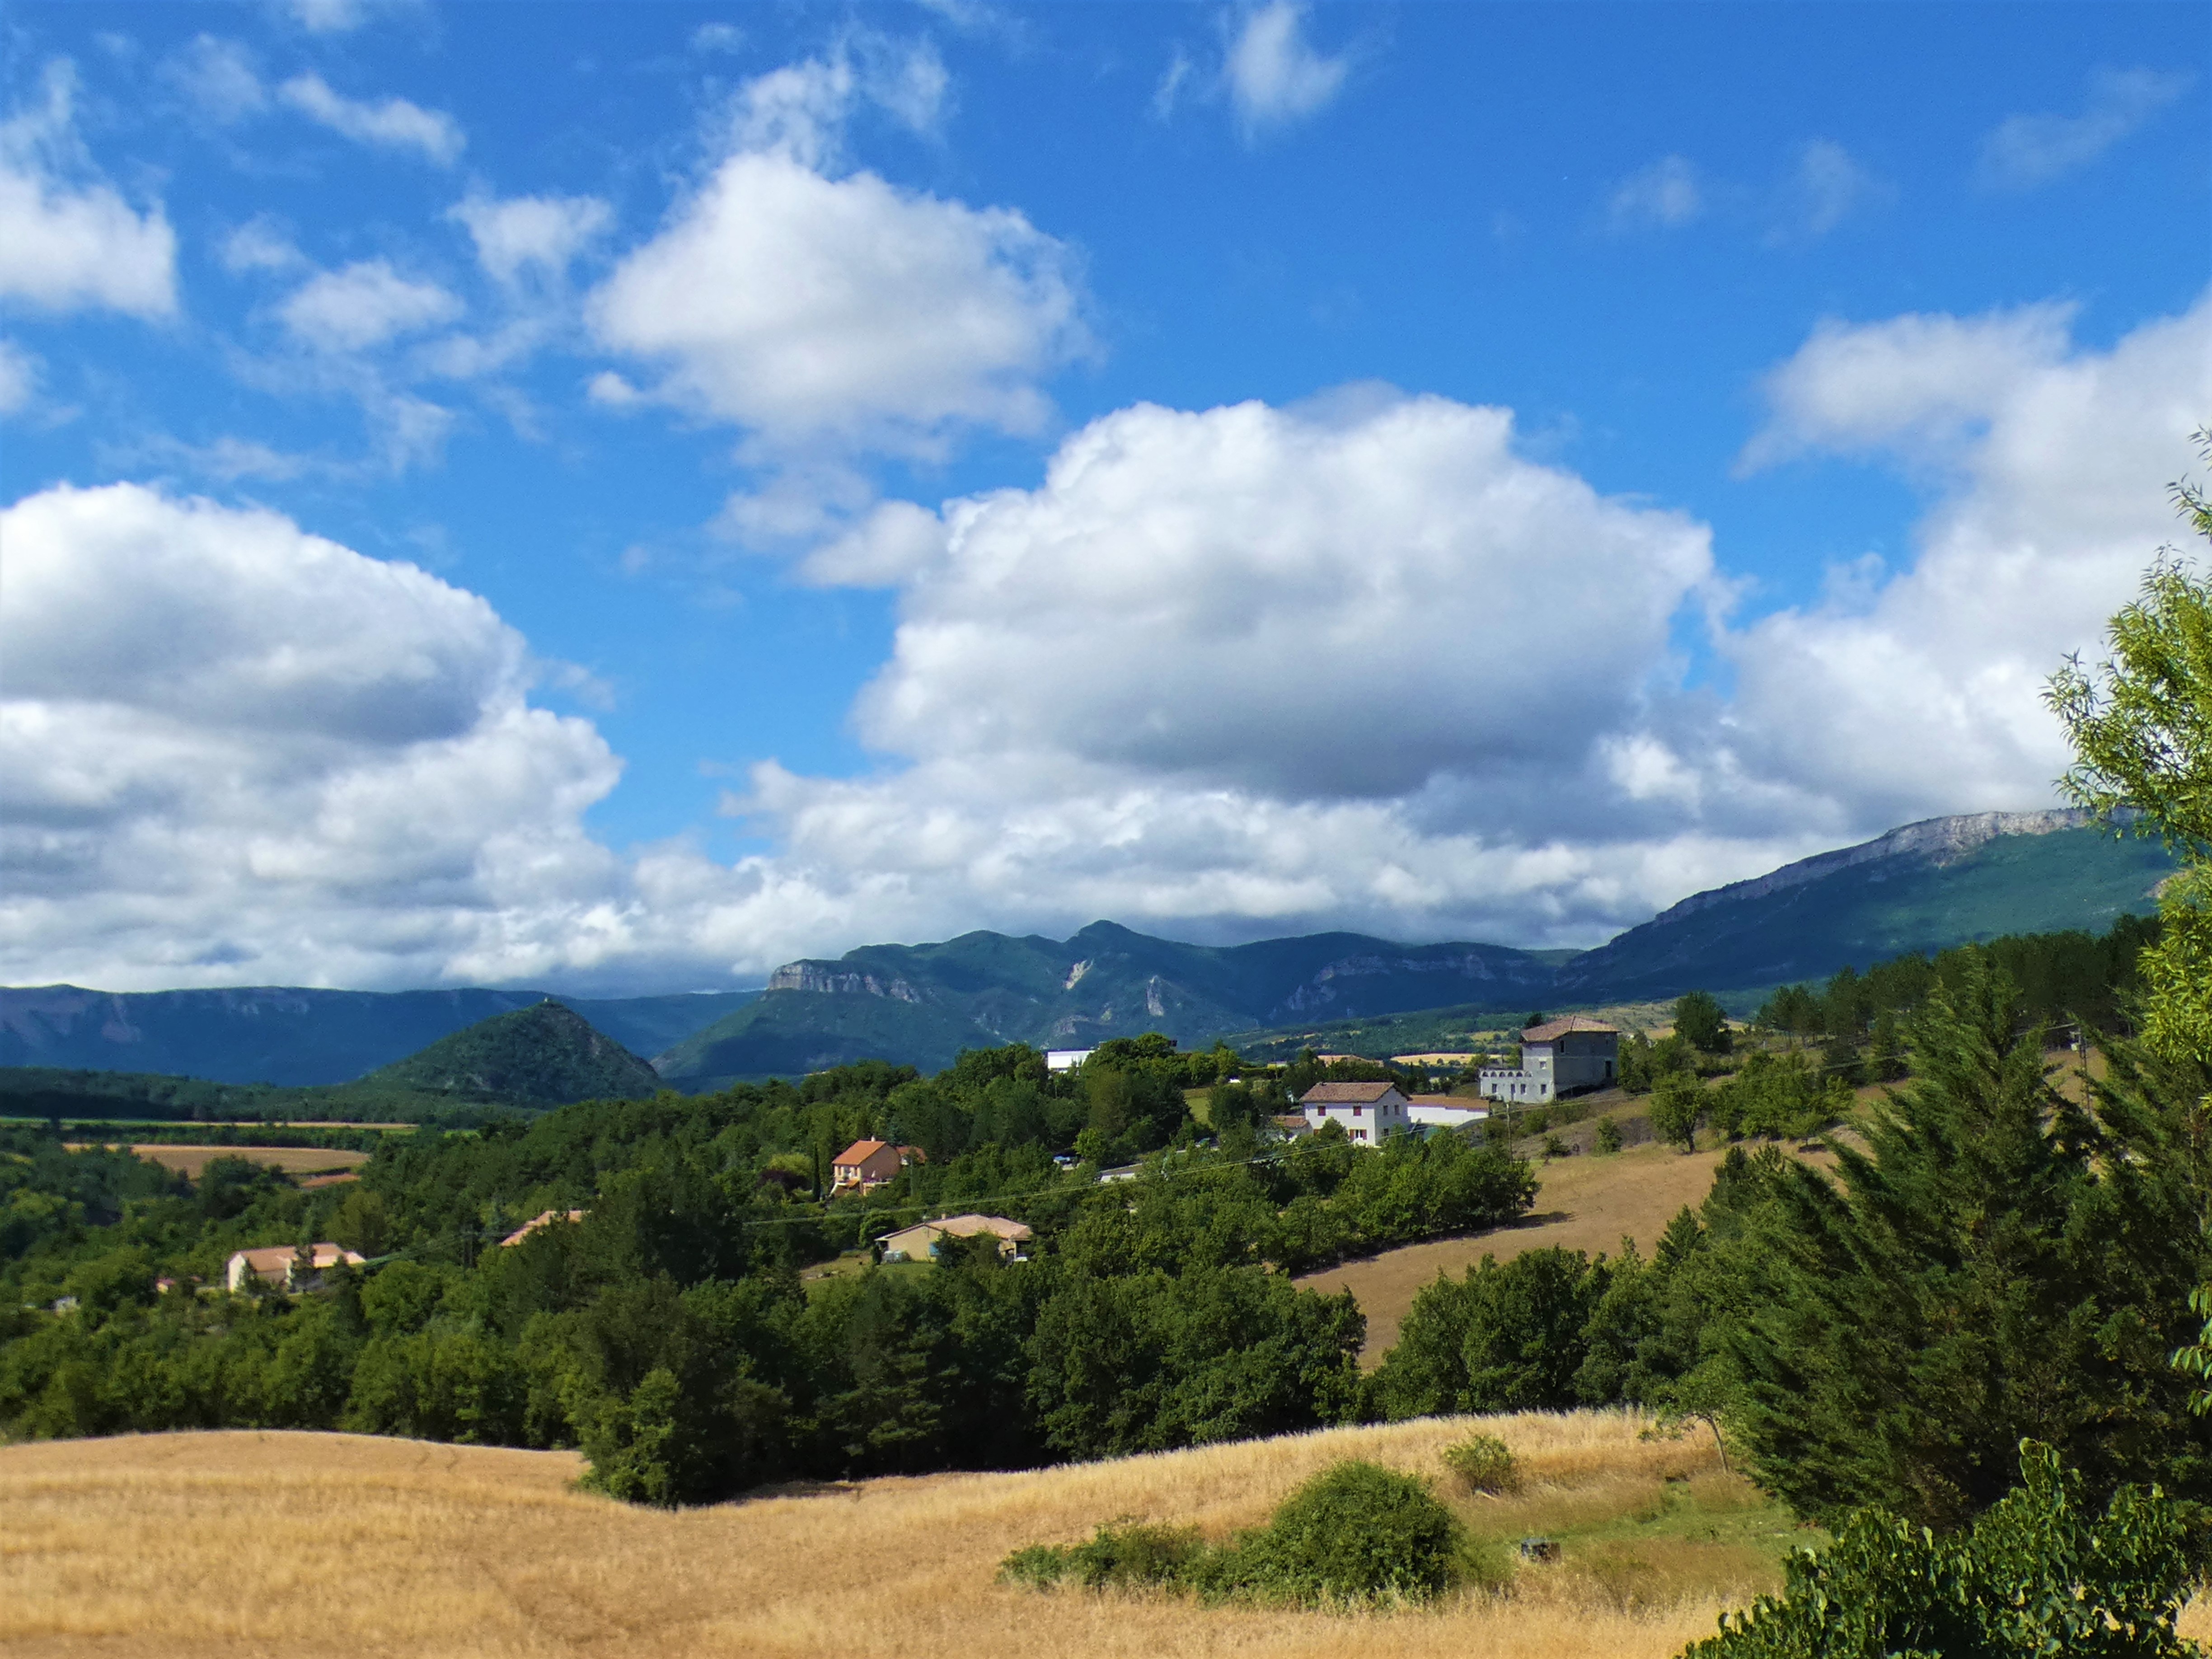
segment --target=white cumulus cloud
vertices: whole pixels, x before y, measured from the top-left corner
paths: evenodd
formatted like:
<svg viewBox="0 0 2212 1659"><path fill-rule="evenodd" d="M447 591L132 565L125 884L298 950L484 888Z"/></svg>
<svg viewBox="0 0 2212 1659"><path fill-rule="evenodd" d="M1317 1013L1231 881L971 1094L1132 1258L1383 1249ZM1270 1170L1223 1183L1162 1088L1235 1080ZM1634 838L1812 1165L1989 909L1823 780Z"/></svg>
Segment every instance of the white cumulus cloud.
<svg viewBox="0 0 2212 1659"><path fill-rule="evenodd" d="M1947 811L2045 805L2068 754L2038 694L2066 653L2095 655L2106 618L2131 595L2154 550L2175 534L2166 486L2190 467L2191 433L2212 407L2212 298L2178 317L2149 321L2101 352L2073 343L2064 308L2046 306L1976 318L1913 315L1856 327L1826 324L1768 381L1772 422L1749 451L1754 460L1815 451L1887 460L1938 489L1911 565L1878 585L1847 579L1827 603L1765 617L1727 640L1737 680L1729 744L1747 772L1847 805L1855 822L1877 824Z"/></svg>
<svg viewBox="0 0 2212 1659"><path fill-rule="evenodd" d="M513 283L524 270L533 269L548 276L562 276L576 254L607 228L612 211L604 200L587 197L527 196L498 200L474 195L452 208L448 216L468 229L484 270L501 283Z"/></svg>
<svg viewBox="0 0 2212 1659"><path fill-rule="evenodd" d="M434 981L467 952L494 948L516 906L541 920L603 902L611 860L580 830L579 814L614 785L620 767L590 725L529 707L524 643L483 602L410 566L364 558L268 512L240 511L122 485L41 492L0 514L9 566L0 622L9 671L0 714L0 768L9 780L1 824L0 974L128 988L209 982L389 983Z"/></svg>
<svg viewBox="0 0 2212 1659"><path fill-rule="evenodd" d="M1307 8L1295 0L1270 0L1270 3L1252 9L1238 19L1224 58L1224 75L1234 110L1248 134L1316 115L1340 95L1352 65L1349 53L1333 56L1317 51L1306 36ZM1164 94L1171 106L1173 92L1170 88Z"/></svg>
<svg viewBox="0 0 2212 1659"><path fill-rule="evenodd" d="M1037 383L1084 343L1069 250L1010 208L978 209L900 188L868 172L829 178L787 150L744 151L726 159L661 234L626 257L590 301L591 325L604 345L641 359L660 371L655 396L736 423L778 447L836 439L906 450L927 448L953 428L1035 430L1048 410Z"/></svg>
<svg viewBox="0 0 2212 1659"><path fill-rule="evenodd" d="M76 80L68 63L49 64L42 82L43 102L17 111L0 126L0 295L56 312L98 307L155 319L176 312L175 235L158 203L141 212L93 172L70 125Z"/></svg>
<svg viewBox="0 0 2212 1659"><path fill-rule="evenodd" d="M436 166L446 167L456 162L465 145L465 137L457 119L444 112L426 109L396 95L379 100L353 99L336 91L319 75L309 71L286 81L279 89L283 101L295 111L353 141L373 147L414 152Z"/></svg>
<svg viewBox="0 0 2212 1659"><path fill-rule="evenodd" d="M1831 139L1816 138L1802 145L1786 188L1783 217L1776 230L1777 240L1811 241L1827 236L1856 212L1890 198L1892 189L1856 160L1844 146Z"/></svg>
<svg viewBox="0 0 2212 1659"><path fill-rule="evenodd" d="M278 313L287 329L303 344L316 349L362 350L453 319L463 309L460 300L436 284L404 278L384 259L357 262L334 271L321 272L304 283L282 303Z"/></svg>
<svg viewBox="0 0 2212 1659"><path fill-rule="evenodd" d="M2084 108L2079 115L2017 114L2008 117L1984 137L1980 155L1983 181L1999 189L2027 189L2045 184L2084 167L2141 129L2186 90L2192 78L2185 73L2138 68L2123 70L2101 69L2091 74Z"/></svg>

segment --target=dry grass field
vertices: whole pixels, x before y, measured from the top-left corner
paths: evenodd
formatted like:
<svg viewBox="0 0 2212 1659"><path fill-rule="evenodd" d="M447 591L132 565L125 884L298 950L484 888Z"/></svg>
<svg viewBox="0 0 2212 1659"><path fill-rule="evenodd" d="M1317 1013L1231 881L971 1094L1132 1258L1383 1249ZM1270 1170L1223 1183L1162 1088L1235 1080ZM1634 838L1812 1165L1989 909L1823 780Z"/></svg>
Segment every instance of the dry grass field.
<svg viewBox="0 0 2212 1659"><path fill-rule="evenodd" d="M128 1147L135 1155L197 1180L209 1162L218 1158L236 1157L292 1175L314 1175L353 1169L368 1163L370 1154L356 1151L313 1148L143 1144ZM70 1150L81 1150L82 1143L70 1143Z"/></svg>
<svg viewBox="0 0 2212 1659"><path fill-rule="evenodd" d="M319 1434L232 1431L0 1447L0 1647L15 1659L34 1656L724 1655L760 1659L847 1659L989 1652L1080 1656L1372 1656L1372 1659L1660 1659L1713 1627L1717 1608L1775 1583L1778 1553L1808 1535L1715 1461L1708 1440L1644 1440L1632 1416L1586 1413L1485 1419L1520 1455L1528 1482L1514 1498L1457 1500L1474 1530L1495 1539L1542 1534L1563 1540L1559 1563L1522 1567L1509 1596L1470 1590L1430 1611L1328 1615L1016 1589L994 1582L998 1562L1022 1544L1077 1540L1117 1516L1198 1524L1216 1536L1259 1522L1294 1486L1335 1459L1353 1455L1436 1476L1441 1447L1468 1431L1469 1419L1380 1425L1036 1472L871 1480L676 1513L634 1509L574 1490L575 1455Z"/></svg>
<svg viewBox="0 0 2212 1659"><path fill-rule="evenodd" d="M1687 1154L1650 1142L1607 1157L1577 1156L1539 1166L1540 1188L1531 1215L1519 1224L1484 1233L1414 1244L1308 1275L1297 1283L1328 1293L1349 1289L1369 1321L1362 1364L1373 1366L1392 1346L1416 1293L1442 1273L1457 1277L1488 1254L1505 1261L1528 1250L1555 1246L1592 1253L1618 1254L1623 1236L1632 1237L1647 1257L1668 1224L1686 1204L1695 1207L1706 1195L1724 1150Z"/></svg>

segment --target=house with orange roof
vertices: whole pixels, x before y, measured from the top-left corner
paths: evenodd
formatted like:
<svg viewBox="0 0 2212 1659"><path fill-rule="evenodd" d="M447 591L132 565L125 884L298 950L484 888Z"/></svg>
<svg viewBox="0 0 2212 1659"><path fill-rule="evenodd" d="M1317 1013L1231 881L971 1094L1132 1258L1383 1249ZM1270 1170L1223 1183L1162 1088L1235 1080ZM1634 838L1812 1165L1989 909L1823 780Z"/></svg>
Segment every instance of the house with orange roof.
<svg viewBox="0 0 2212 1659"><path fill-rule="evenodd" d="M894 1146L879 1139L869 1139L857 1141L832 1160L831 1198L854 1192L865 1194L887 1184L910 1164L927 1161L919 1147Z"/></svg>

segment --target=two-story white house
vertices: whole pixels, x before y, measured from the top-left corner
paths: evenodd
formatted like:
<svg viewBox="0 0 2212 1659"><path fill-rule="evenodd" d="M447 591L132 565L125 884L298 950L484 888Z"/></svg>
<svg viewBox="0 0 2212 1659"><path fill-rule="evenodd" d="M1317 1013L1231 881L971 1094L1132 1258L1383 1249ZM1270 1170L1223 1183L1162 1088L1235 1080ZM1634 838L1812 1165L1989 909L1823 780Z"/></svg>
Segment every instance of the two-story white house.
<svg viewBox="0 0 2212 1659"><path fill-rule="evenodd" d="M1407 1098L1394 1084L1387 1082L1322 1082L1311 1086L1299 1101L1308 1121L1316 1132L1327 1122L1339 1122L1354 1144L1379 1145L1389 1132L1410 1128L1412 1122Z"/></svg>
<svg viewBox="0 0 2212 1659"><path fill-rule="evenodd" d="M1571 1016L1525 1029L1521 1034L1522 1061L1518 1068L1485 1068L1478 1073L1479 1092L1489 1099L1528 1106L1613 1084L1617 1078L1619 1032L1615 1027L1586 1017Z"/></svg>

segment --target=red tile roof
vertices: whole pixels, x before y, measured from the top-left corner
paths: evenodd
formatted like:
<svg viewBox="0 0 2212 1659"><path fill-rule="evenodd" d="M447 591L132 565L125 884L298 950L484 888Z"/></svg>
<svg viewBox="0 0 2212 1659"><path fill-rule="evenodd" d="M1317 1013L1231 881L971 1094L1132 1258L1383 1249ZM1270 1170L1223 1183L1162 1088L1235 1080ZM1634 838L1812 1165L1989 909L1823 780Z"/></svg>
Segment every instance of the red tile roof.
<svg viewBox="0 0 2212 1659"><path fill-rule="evenodd" d="M853 1166L860 1164L878 1152L891 1150L886 1143L878 1139L869 1139L857 1141L833 1159L833 1166Z"/></svg>
<svg viewBox="0 0 2212 1659"><path fill-rule="evenodd" d="M1373 1103L1396 1087L1394 1083L1385 1082L1333 1082L1316 1084L1301 1097L1301 1104Z"/></svg>

